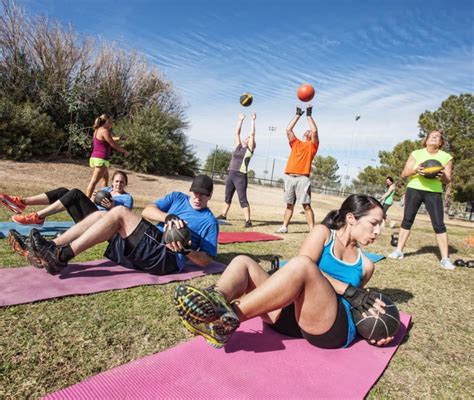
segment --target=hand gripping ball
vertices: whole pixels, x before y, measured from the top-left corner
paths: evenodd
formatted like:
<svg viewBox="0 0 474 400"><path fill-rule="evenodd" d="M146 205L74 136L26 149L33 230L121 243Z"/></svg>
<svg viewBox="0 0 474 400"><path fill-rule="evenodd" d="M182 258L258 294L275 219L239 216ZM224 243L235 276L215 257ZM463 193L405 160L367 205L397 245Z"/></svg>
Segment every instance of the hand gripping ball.
<svg viewBox="0 0 474 400"><path fill-rule="evenodd" d="M175 225L170 228L165 230L163 239L166 244L174 242L180 242L184 248L189 248L189 242L191 239L191 233L185 225L183 228L177 228Z"/></svg>
<svg viewBox="0 0 474 400"><path fill-rule="evenodd" d="M438 161L433 159L431 159L424 161L420 166L424 167L423 174L424 172L424 177L430 179L434 179L436 178L438 174L443 168L442 164Z"/></svg>
<svg viewBox="0 0 474 400"><path fill-rule="evenodd" d="M97 192L95 198L95 202L97 205L101 205L102 200L106 198L110 200L112 200L112 196L109 191L101 190Z"/></svg>
<svg viewBox="0 0 474 400"><path fill-rule="evenodd" d="M385 314L380 313L377 318L371 315L364 316L357 310L352 308L352 314L358 333L364 338L368 340L373 340L377 341L392 336L394 336L398 329L400 324L400 319L399 312L395 304L386 296L378 292L376 296L386 304L385 309Z"/></svg>

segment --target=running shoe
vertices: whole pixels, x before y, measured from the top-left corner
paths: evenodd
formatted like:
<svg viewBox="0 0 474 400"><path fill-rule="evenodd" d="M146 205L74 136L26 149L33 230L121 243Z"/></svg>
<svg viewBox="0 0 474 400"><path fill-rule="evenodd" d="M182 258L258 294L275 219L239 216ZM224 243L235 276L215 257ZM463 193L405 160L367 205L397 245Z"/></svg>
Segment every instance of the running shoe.
<svg viewBox="0 0 474 400"><path fill-rule="evenodd" d="M0 204L17 214L21 213L25 210L26 206L23 202L20 196L8 196L7 194L3 193L0 192Z"/></svg>
<svg viewBox="0 0 474 400"><path fill-rule="evenodd" d="M284 226L280 227L277 231L276 229L275 233L285 234L288 233L288 228Z"/></svg>
<svg viewBox="0 0 474 400"><path fill-rule="evenodd" d="M404 257L404 253L397 249L395 250L387 256L388 258L393 259L403 259Z"/></svg>
<svg viewBox="0 0 474 400"><path fill-rule="evenodd" d="M8 235L7 240L11 248L19 255L27 258L32 265L37 268L43 268L43 265L40 259L34 254L29 237L22 235L14 229L10 229Z"/></svg>
<svg viewBox="0 0 474 400"><path fill-rule="evenodd" d="M221 220L225 220L227 219L225 215L221 214L220 215L216 217L216 219Z"/></svg>
<svg viewBox="0 0 474 400"><path fill-rule="evenodd" d="M34 256L38 258L43 266L47 271L49 273L53 275L57 274L67 266L67 262L64 262L59 259L60 248L56 246L54 242L46 240L35 227L30 232L29 238L31 246Z"/></svg>
<svg viewBox="0 0 474 400"><path fill-rule="evenodd" d="M249 220L247 221L245 221L245 223L244 227L247 228L251 228L253 226L251 221Z"/></svg>
<svg viewBox="0 0 474 400"><path fill-rule="evenodd" d="M452 264L448 257L440 261L440 267L446 270L455 270L456 266Z"/></svg>
<svg viewBox="0 0 474 400"><path fill-rule="evenodd" d="M43 225L45 220L44 218L39 217L39 216L36 212L32 212L34 213L13 215L11 218L14 222L25 225Z"/></svg>
<svg viewBox="0 0 474 400"><path fill-rule="evenodd" d="M222 294L212 288L200 289L187 285L178 285L175 291L174 298L176 309L185 327L193 334L203 336L212 347L219 348L223 348L237 328L241 325L237 315Z"/></svg>

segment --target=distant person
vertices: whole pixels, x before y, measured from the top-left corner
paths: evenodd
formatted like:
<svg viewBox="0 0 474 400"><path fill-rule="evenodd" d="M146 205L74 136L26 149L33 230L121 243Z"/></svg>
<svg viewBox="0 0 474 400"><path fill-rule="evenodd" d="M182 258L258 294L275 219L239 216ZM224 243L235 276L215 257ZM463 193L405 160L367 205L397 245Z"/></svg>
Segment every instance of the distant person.
<svg viewBox="0 0 474 400"><path fill-rule="evenodd" d="M384 225L386 224L387 216L387 212L389 208L393 205L393 200L396 190L396 186L394 182L394 180L391 176L387 176L385 184L386 184L386 191L383 195L380 200L383 206L384 216ZM391 229L395 226L395 222L393 220L390 224Z"/></svg>
<svg viewBox="0 0 474 400"><path fill-rule="evenodd" d="M442 200L443 184L447 185L452 181L453 157L441 149L445 143L442 132L437 129L427 134L422 142L423 148L412 152L407 161L401 174L402 178L409 179L404 199L404 214L399 233L397 249L387 256L393 259L404 259L403 249L409 237L411 228L421 204L424 204L432 223L441 256L440 264L443 269L452 270L456 269L449 259L448 235L444 221L443 198ZM433 159L439 161L443 167L435 179L429 179L424 176L424 169L421 165L424 161Z"/></svg>
<svg viewBox="0 0 474 400"><path fill-rule="evenodd" d="M253 156L256 145L255 138L255 128L256 112L251 115L252 123L250 135L242 141L240 135L243 121L246 117L240 113L237 126L235 132L235 147L228 169L228 174L225 189L225 205L222 212L216 219L226 220L228 211L229 211L234 193L237 191L240 205L244 210L245 222L245 228L250 228L252 225L250 214L250 206L247 197L248 175L248 167L250 160Z"/></svg>
<svg viewBox="0 0 474 400"><path fill-rule="evenodd" d="M312 162L317 152L319 145L318 129L312 115L312 106L309 106L306 110L307 119L310 129L305 132L303 136L303 140L299 140L296 136L293 130L298 121L305 112L299 107L296 108L296 115L290 122L286 131L291 150L285 171L285 189L284 200L286 203L286 207L283 224L275 233L288 233L288 226L292 217L295 203L302 204L310 231L314 226L314 213L311 206L311 183L310 179L311 167Z"/></svg>
<svg viewBox="0 0 474 400"><path fill-rule="evenodd" d="M147 206L142 213L142 218L123 206L115 207L106 213L96 211L51 242L41 236L38 230L32 229L28 238L17 233L10 240L13 249L21 255L21 248L32 264L39 268L45 268L49 274L56 274L66 267L69 261L81 253L99 243L109 241L105 256L120 265L156 275L163 275L182 271L188 260L204 269L217 254L218 223L208 206L213 190L213 180L205 175L199 175L193 179L189 195L179 192L173 192ZM185 225L191 231L191 241L187 245L177 241L166 245L163 241L163 231L174 226L180 228ZM159 221L157 226L147 220Z"/></svg>
<svg viewBox="0 0 474 400"><path fill-rule="evenodd" d="M12 216L12 220L17 223L28 225L32 224L37 225L43 225L46 218L50 216L66 210L73 220L77 223L92 213L99 210L106 211L116 206L124 206L130 209L133 209L133 197L125 191L128 181L128 177L126 173L122 171L116 171L112 177L112 186L100 189L111 194L112 200L104 198L99 206L95 202L95 196L97 192L94 192L91 199L86 196L80 189L73 189L69 190L62 187L30 197L23 198L19 196L9 196L0 192L0 202L12 211L19 214ZM49 206L39 211L26 214L22 214L26 207L35 205L47 205Z"/></svg>
<svg viewBox="0 0 474 400"><path fill-rule="evenodd" d="M89 162L91 168L93 168L93 174L86 190L86 196L90 198L100 180L104 180L102 186L104 187L108 186L109 175L108 170L110 166L109 157L110 159L110 148L114 149L122 153L128 158L129 152L115 142L121 138L113 135L112 128L112 117L107 114L103 114L96 118L93 127L94 131L93 138L93 148Z"/></svg>

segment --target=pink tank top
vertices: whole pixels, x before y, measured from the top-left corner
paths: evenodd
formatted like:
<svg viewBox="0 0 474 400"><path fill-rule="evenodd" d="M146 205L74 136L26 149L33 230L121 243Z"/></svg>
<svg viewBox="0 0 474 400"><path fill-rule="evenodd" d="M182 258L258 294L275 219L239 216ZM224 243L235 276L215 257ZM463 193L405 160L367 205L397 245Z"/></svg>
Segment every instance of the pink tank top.
<svg viewBox="0 0 474 400"><path fill-rule="evenodd" d="M96 137L96 133L94 133L93 140L93 148L92 152L91 157L98 158L105 160L108 160L110 155L110 146L108 142L101 140L97 139Z"/></svg>

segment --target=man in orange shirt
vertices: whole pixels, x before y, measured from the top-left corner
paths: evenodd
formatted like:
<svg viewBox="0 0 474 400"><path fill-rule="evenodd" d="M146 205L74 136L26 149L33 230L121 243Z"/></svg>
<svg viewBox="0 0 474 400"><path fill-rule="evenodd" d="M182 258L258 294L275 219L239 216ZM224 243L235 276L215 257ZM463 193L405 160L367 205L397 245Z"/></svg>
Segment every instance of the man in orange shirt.
<svg viewBox="0 0 474 400"><path fill-rule="evenodd" d="M311 205L311 185L310 178L311 166L313 159L317 152L319 145L318 129L312 115L312 106L309 106L306 110L307 119L310 127L303 135L303 140L299 140L294 133L293 129L304 112L300 107L297 107L296 114L289 124L286 131L291 149L290 155L285 170L285 189L284 200L287 204L285 212L283 225L275 233L287 233L289 224L293 214L294 206L296 202L302 204L308 225L311 231L314 225L314 214Z"/></svg>

